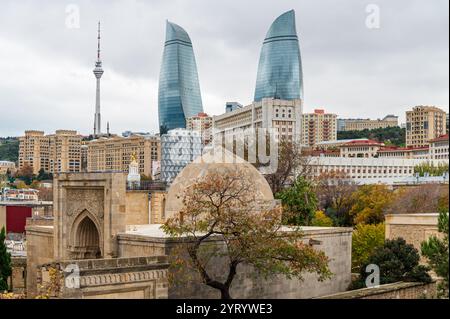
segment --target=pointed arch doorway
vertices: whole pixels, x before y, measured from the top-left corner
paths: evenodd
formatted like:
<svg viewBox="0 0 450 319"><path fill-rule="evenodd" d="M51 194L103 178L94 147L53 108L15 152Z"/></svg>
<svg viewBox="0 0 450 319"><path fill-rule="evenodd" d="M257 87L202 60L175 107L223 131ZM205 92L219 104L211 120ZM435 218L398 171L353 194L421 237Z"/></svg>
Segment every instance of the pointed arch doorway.
<svg viewBox="0 0 450 319"><path fill-rule="evenodd" d="M78 222L74 223L73 243L72 250L73 258L78 259L91 259L102 258L101 242L100 238L100 234L98 228L93 220L86 211L79 215Z"/></svg>

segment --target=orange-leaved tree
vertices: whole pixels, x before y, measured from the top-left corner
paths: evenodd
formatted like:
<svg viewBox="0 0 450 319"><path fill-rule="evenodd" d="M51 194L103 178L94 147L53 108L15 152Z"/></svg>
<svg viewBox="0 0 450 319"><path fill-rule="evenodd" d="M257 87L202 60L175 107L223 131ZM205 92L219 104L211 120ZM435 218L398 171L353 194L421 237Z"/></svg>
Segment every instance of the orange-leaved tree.
<svg viewBox="0 0 450 319"><path fill-rule="evenodd" d="M230 288L241 264L251 266L264 278L278 274L301 279L304 272L317 273L319 280L325 280L331 276L328 266L328 259L324 252L315 250L303 239L301 230L297 227L283 227L281 223L281 210L262 200L254 183L246 173L236 168L223 168L211 170L202 177L198 179L181 194L183 209L168 220L163 227L166 233L181 239L172 265L178 269L190 269L203 284L219 290L222 299L231 299ZM217 268L226 269L218 273ZM217 263L212 267L212 259Z"/></svg>

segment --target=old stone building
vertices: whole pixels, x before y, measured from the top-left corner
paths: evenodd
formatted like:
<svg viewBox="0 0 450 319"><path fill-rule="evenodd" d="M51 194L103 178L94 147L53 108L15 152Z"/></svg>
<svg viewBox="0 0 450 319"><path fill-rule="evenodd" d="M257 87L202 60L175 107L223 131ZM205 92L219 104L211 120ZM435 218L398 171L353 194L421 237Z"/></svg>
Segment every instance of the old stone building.
<svg viewBox="0 0 450 319"><path fill-rule="evenodd" d="M59 288L54 296L66 298L218 298L218 292L198 282L191 282L178 286L168 282L170 254L180 239L172 238L163 232L160 226L169 217L180 209L180 202L175 198L180 195L180 186L185 187L218 165L234 165L254 178L259 198L273 202L273 196L267 183L254 167L246 162L222 164L210 160L206 155L186 167L181 174L183 180L175 180L168 192L162 189L141 190L127 189L126 173L62 173L57 176L54 187L54 220L44 223L36 219L29 219L27 229L28 242L27 249L27 296L32 297L42 293L42 289L55 281L55 271L59 274L56 278ZM233 296L239 298L308 298L345 291L350 283L351 275L351 228L340 228L304 227L305 241L313 243L317 249L323 250L330 259L330 269L334 275L330 280L320 283L314 275L306 274L304 281L291 280L281 277L265 280L255 275L254 270L246 266L242 266L232 288ZM217 260L212 260L211 265L215 271L221 271L222 264Z"/></svg>

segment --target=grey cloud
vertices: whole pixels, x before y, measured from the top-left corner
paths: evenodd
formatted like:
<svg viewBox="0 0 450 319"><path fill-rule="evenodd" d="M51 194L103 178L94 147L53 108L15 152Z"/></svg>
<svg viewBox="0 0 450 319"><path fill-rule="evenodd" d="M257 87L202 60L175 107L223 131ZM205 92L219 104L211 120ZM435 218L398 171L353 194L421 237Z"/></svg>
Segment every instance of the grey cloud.
<svg viewBox="0 0 450 319"><path fill-rule="evenodd" d="M444 0L425 1L419 0L345 0L300 1L296 0L262 1L225 0L217 1L200 0L152 1L100 1L74 0L67 2L46 0L40 1L24 1L2 0L0 6L0 50L14 42L38 58L35 66L39 71L23 75L23 85L11 90L6 67L21 67L21 55L10 56L7 62L0 62L0 135L20 134L26 128L40 128L50 132L60 127L75 128L86 134L92 130L94 95L94 77L91 73L95 57L96 43L96 23L100 18L103 28L102 52L105 72L102 82L103 118L110 121L116 133L127 129L153 131L157 130L157 84L163 48L166 18L183 26L191 36L197 61L205 111L214 114L222 113L225 101L236 100L246 104L252 100L261 43L269 26L278 15L290 9L296 9L297 27L300 37L305 81L305 111L320 107L344 116L382 117L385 113L395 113L403 117L406 109L417 104L435 104L448 108L448 2ZM365 27L366 4L375 3L380 7L381 29L371 30ZM74 3L80 7L80 29L68 29L65 25L67 3ZM60 74L46 77L45 68L48 64L74 69L62 69ZM61 74L86 72L86 76L60 79ZM42 81L48 82L48 88L42 90L33 76L42 76ZM78 110L66 118L66 107L76 105ZM15 120L18 115L16 110L20 110L20 120Z"/></svg>

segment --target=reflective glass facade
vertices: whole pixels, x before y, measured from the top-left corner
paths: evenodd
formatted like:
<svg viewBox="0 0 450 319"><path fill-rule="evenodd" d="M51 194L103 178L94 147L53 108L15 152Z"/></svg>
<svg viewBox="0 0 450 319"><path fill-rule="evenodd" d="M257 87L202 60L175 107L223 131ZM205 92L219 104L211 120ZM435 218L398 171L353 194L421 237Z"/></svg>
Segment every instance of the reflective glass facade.
<svg viewBox="0 0 450 319"><path fill-rule="evenodd" d="M159 85L159 117L160 133L163 134L172 129L186 127L186 118L193 116L203 111L197 68L195 58L191 41L186 31L178 25L167 21L166 30L166 38L160 74Z"/></svg>
<svg viewBox="0 0 450 319"><path fill-rule="evenodd" d="M174 129L161 136L161 179L170 185L176 177L183 169L186 166L202 154L202 139L200 133L184 129Z"/></svg>
<svg viewBox="0 0 450 319"><path fill-rule="evenodd" d="M254 100L260 101L264 98L275 98L284 100L303 99L303 87L302 70L299 43L296 30L295 17L295 12L292 10L283 14L276 19L271 26L267 34L262 46L259 63Z"/></svg>

